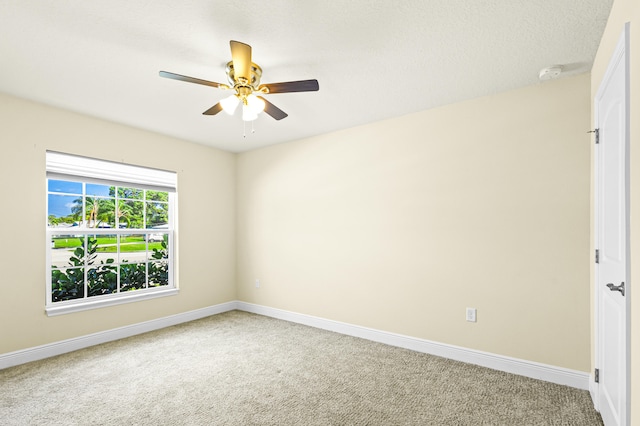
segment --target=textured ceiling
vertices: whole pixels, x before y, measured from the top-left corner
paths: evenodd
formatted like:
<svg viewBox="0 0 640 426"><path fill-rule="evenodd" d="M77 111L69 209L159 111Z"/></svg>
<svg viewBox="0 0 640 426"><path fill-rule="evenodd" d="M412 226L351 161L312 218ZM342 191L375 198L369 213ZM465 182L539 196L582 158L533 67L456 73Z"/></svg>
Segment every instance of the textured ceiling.
<svg viewBox="0 0 640 426"><path fill-rule="evenodd" d="M539 69L560 63L564 68L563 76L589 72L613 0L405 0L401 1L349 0L212 1L122 0L98 1L75 0L0 0L0 91L63 108L235 152L239 152L323 133L538 83ZM243 136L243 123L239 116L204 116L200 114L230 93L213 88L158 77L160 69L226 84L225 65L230 59L229 42L232 38L253 46L253 61L263 68L263 83L317 78L321 87L318 92L269 95L268 99L290 116L279 122L263 113Z"/></svg>

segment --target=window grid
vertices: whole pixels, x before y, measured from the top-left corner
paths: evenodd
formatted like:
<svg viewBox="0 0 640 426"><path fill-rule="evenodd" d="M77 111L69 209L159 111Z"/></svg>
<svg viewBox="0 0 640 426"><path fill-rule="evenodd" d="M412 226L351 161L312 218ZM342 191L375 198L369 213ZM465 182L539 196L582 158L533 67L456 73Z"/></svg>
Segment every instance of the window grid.
<svg viewBox="0 0 640 426"><path fill-rule="evenodd" d="M153 291L160 287L174 288L172 276L173 268L172 262L173 234L172 227L168 222L165 229L154 229L148 217L150 203L160 207L172 219L173 193L166 193L167 201L160 200L157 195L164 191L150 191L155 194L155 199L147 196L150 190L137 188L133 185L124 187L112 184L114 196L87 195L87 183L82 181L82 195L75 192L47 191L49 195L75 196L80 198L81 208L81 217L76 227L55 228L46 224L50 242L57 236L73 234L82 235L82 247L84 254L81 266L69 265L62 267L53 265L49 255L48 305L76 303L90 299L112 297L126 293L135 292ZM83 272L82 296L62 301L54 301L52 290L52 270L57 269L63 273L81 268ZM99 200L114 200L114 228L100 228L98 217L87 217L87 199L92 199L94 204ZM89 241L97 241L99 236L115 235L115 259L109 263L93 263L90 252L94 243ZM100 272L102 270L111 271L115 270L116 284L115 291L97 295L90 295L91 274ZM142 251L143 257L134 261L127 260L122 251L124 240L128 234L131 241L136 236L141 236L144 242ZM139 227L131 227L130 218L127 222L121 219L122 214L121 210L126 202L141 203L142 213L142 221ZM158 258L154 251L150 249L150 239L152 235L162 235L161 247L165 250L166 255ZM134 274L143 272L144 280L141 287L136 283L123 283L123 270ZM162 271L163 265L166 270L166 282L161 279L151 282L150 268ZM125 191L130 189L133 194L139 191L139 198L127 197ZM132 285L132 290L122 291L126 285Z"/></svg>

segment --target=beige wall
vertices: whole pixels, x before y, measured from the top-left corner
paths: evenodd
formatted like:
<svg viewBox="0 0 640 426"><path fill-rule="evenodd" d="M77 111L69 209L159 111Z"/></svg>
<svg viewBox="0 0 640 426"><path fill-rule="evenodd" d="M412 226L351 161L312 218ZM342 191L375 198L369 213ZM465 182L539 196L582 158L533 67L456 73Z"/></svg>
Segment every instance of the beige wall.
<svg viewBox="0 0 640 426"><path fill-rule="evenodd" d="M590 148L590 114L589 75L581 75L308 139L240 154L237 162L238 206L238 295L240 300L378 329L582 371L590 370L589 210ZM465 307L478 308L478 323L465 322ZM255 288L254 279L261 279L261 288Z"/></svg>
<svg viewBox="0 0 640 426"><path fill-rule="evenodd" d="M631 371L631 425L640 425L640 332L640 315L637 310L640 305L640 291L633 291L640 268L640 224L639 220L640 200L640 123L638 116L640 109L640 3L636 0L615 0L592 70L591 87L592 99L596 94L625 23L630 21L630 103L630 216L631 220L630 227L631 246L630 250L631 274L628 293L631 298ZM593 269L592 271L592 286L593 284Z"/></svg>
<svg viewBox="0 0 640 426"><path fill-rule="evenodd" d="M6 205L0 212L5 244L0 245L3 296L0 300L0 354L238 299L421 338L584 371L589 371L589 135L589 75L581 75L300 141L236 155L10 97L0 94L1 138L0 172L4 183ZM179 182L179 296L152 300L54 317L44 314L45 196L45 150L49 149L177 171ZM464 321L465 307L478 308L478 323ZM260 289L254 287L256 277L263 281Z"/></svg>
<svg viewBox="0 0 640 426"><path fill-rule="evenodd" d="M210 148L48 107L0 94L0 172L2 188L0 268L0 354L201 308L236 299L235 278L235 155ZM45 255L46 239L44 228L46 222L45 201L45 150L53 150L176 171L178 175L179 199L179 295L49 318L44 312L45 294Z"/></svg>

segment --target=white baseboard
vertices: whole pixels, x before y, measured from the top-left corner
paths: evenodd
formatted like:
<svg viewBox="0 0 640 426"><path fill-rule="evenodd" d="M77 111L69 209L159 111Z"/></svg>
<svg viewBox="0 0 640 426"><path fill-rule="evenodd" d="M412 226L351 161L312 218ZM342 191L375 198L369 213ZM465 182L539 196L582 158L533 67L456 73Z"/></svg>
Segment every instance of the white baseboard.
<svg viewBox="0 0 640 426"><path fill-rule="evenodd" d="M590 391L593 397L595 390L587 373L475 350L377 330L350 324L264 306L238 301L233 301L196 310L70 339L0 355L0 369L46 358L96 345L179 324L232 310L239 310L258 314L297 323L416 351L490 368L497 370Z"/></svg>
<svg viewBox="0 0 640 426"><path fill-rule="evenodd" d="M0 354L0 369L1 369L74 351L95 345L136 335L191 321L224 312L237 309L237 302L233 301L225 303L152 320L92 334L8 353Z"/></svg>
<svg viewBox="0 0 640 426"><path fill-rule="evenodd" d="M490 353L382 331L312 316L244 302L238 301L236 307L239 310L258 314L314 327L416 351L490 368L501 371L585 390L590 390L590 377L588 373Z"/></svg>

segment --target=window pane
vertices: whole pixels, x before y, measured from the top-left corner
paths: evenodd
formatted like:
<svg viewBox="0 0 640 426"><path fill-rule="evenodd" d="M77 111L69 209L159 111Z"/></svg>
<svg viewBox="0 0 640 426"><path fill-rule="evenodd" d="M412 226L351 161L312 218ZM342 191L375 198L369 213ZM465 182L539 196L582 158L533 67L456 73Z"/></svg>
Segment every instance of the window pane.
<svg viewBox="0 0 640 426"><path fill-rule="evenodd" d="M48 179L48 192L57 192L73 194L82 194L82 183L62 180L58 180Z"/></svg>
<svg viewBox="0 0 640 426"><path fill-rule="evenodd" d="M146 202L146 217L147 221L146 228L158 228L162 227L165 229L167 229L169 210L167 203L151 202Z"/></svg>
<svg viewBox="0 0 640 426"><path fill-rule="evenodd" d="M168 285L169 282L168 277L168 261L161 261L157 262L148 262L148 269L149 287L154 287Z"/></svg>
<svg viewBox="0 0 640 426"><path fill-rule="evenodd" d="M92 228L111 228L115 227L115 215L114 213L115 199L111 198L104 198L88 197L85 201L85 211L87 223L87 227Z"/></svg>
<svg viewBox="0 0 640 426"><path fill-rule="evenodd" d="M90 240L89 247L92 253L91 258L91 265L96 265L111 264L117 261L117 239L116 235L93 235Z"/></svg>
<svg viewBox="0 0 640 426"><path fill-rule="evenodd" d="M85 202L86 222L88 227L93 228L115 228L115 198L103 198L87 197Z"/></svg>
<svg viewBox="0 0 640 426"><path fill-rule="evenodd" d="M162 201L167 202L168 200L168 192L157 191L147 190L146 193L146 200L151 201Z"/></svg>
<svg viewBox="0 0 640 426"><path fill-rule="evenodd" d="M129 199L143 199L143 191L142 189L134 188L126 188L118 187L118 197L122 199L124 198Z"/></svg>
<svg viewBox="0 0 640 426"><path fill-rule="evenodd" d="M89 196L115 197L115 187L106 185L94 184L86 183L86 195Z"/></svg>
<svg viewBox="0 0 640 426"><path fill-rule="evenodd" d="M168 240L168 234L151 234L147 236L149 241L148 262L148 271L149 287L168 285L168 276L168 252L167 248ZM160 242L152 241L153 237L162 238Z"/></svg>
<svg viewBox="0 0 640 426"><path fill-rule="evenodd" d="M146 286L146 263L133 263L129 264L125 263L120 265L120 291L122 292L145 288Z"/></svg>
<svg viewBox="0 0 640 426"><path fill-rule="evenodd" d="M129 234L120 236L120 254L119 263L125 263L144 262L146 259L146 255L147 245L145 241L145 236L142 234Z"/></svg>
<svg viewBox="0 0 640 426"><path fill-rule="evenodd" d="M104 263L97 267L88 269L87 276L88 296L90 297L118 292L117 277L117 266L111 263L114 259L110 259L110 263Z"/></svg>
<svg viewBox="0 0 640 426"><path fill-rule="evenodd" d="M74 299L83 298L84 296L84 268L75 268L59 269L54 267L51 272L52 276L52 301L55 302Z"/></svg>
<svg viewBox="0 0 640 426"><path fill-rule="evenodd" d="M88 238L88 257L87 262L91 267L87 272L88 297L118 292L117 291L118 287L117 282L117 267L116 263L117 253L117 235L93 235Z"/></svg>
<svg viewBox="0 0 640 426"><path fill-rule="evenodd" d="M167 248L168 234L150 234L146 236L148 240L148 245L147 260L168 260L168 252Z"/></svg>
<svg viewBox="0 0 640 426"><path fill-rule="evenodd" d="M48 194L48 220L49 226L61 227L74 225L81 220L82 212L82 197L71 195L62 195Z"/></svg>
<svg viewBox="0 0 640 426"><path fill-rule="evenodd" d="M59 236L53 236L51 242L51 265L58 268L69 267L78 267L84 265L84 236L66 235L61 235Z"/></svg>
<svg viewBox="0 0 640 426"><path fill-rule="evenodd" d="M143 228L144 201L141 201L118 200L119 228Z"/></svg>

